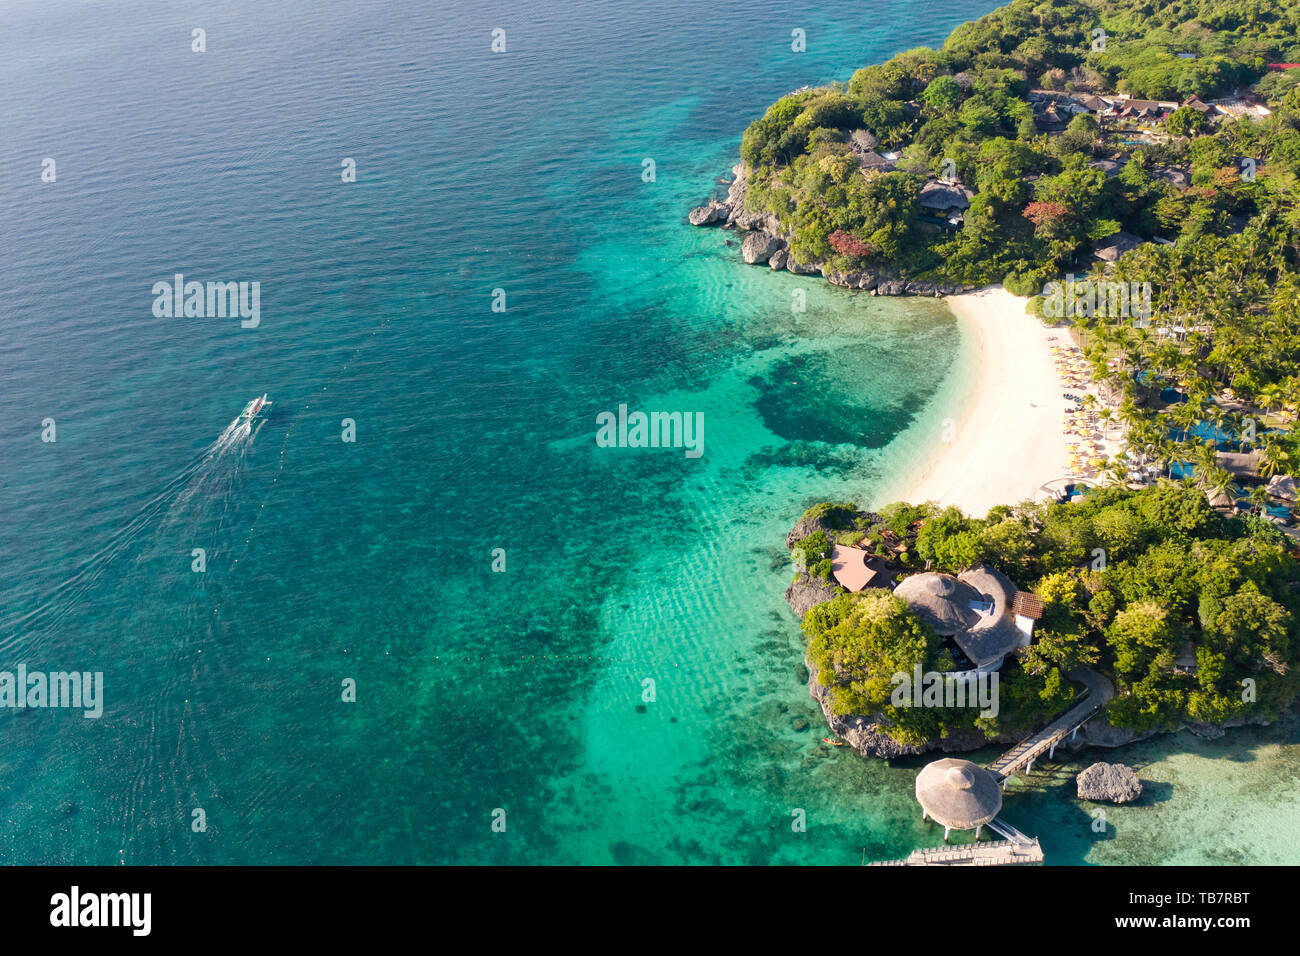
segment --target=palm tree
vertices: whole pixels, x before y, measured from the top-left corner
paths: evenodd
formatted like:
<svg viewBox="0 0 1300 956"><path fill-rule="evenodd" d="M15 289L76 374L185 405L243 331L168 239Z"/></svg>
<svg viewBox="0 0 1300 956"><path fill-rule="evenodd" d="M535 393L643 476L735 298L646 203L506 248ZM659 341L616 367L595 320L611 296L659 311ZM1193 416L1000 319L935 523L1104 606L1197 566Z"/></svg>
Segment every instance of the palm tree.
<svg viewBox="0 0 1300 956"><path fill-rule="evenodd" d="M1190 399L1175 406L1171 414L1174 425L1179 429L1185 432L1190 431L1192 427L1199 419L1199 412Z"/></svg>
<svg viewBox="0 0 1300 956"><path fill-rule="evenodd" d="M1253 486L1248 494L1248 499L1255 508L1258 514L1263 515L1268 501L1268 493L1266 488L1262 485Z"/></svg>
<svg viewBox="0 0 1300 956"><path fill-rule="evenodd" d="M1168 478L1172 479L1172 467L1175 462L1181 460L1178 443L1166 438L1157 438L1153 447L1155 462L1165 471Z"/></svg>
<svg viewBox="0 0 1300 956"><path fill-rule="evenodd" d="M1283 408L1286 404L1286 391L1277 383L1271 383L1261 388L1256 398L1261 407L1266 414Z"/></svg>
<svg viewBox="0 0 1300 956"><path fill-rule="evenodd" d="M1212 437L1217 441L1224 435L1223 426L1227 414L1222 406L1212 402L1205 407L1204 414L1204 420L1212 426Z"/></svg>
<svg viewBox="0 0 1300 956"><path fill-rule="evenodd" d="M1198 441L1194 447L1193 458L1195 465L1194 475L1202 481L1207 481L1217 468L1217 456L1215 448L1212 443Z"/></svg>
<svg viewBox="0 0 1300 956"><path fill-rule="evenodd" d="M1259 472L1262 478L1271 478L1276 475L1285 473L1290 461L1290 456L1280 442L1272 436L1265 436Z"/></svg>
<svg viewBox="0 0 1300 956"><path fill-rule="evenodd" d="M1216 468L1211 471L1206 480L1207 490L1212 500L1221 496L1235 497L1234 477L1230 472L1222 468Z"/></svg>
<svg viewBox="0 0 1300 956"><path fill-rule="evenodd" d="M1117 484L1128 487L1128 473L1131 462L1123 452L1108 461L1101 472Z"/></svg>

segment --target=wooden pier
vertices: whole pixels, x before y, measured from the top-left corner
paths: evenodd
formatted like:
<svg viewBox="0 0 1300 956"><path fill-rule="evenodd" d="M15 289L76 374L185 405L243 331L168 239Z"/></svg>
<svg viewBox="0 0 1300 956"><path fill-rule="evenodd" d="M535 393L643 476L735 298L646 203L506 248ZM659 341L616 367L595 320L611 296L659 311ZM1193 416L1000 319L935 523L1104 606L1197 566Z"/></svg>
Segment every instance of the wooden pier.
<svg viewBox="0 0 1300 956"><path fill-rule="evenodd" d="M1030 838L1000 819L989 822L989 827L1007 838L1002 840L974 843L963 845L916 849L905 859L875 862L869 866L981 866L1034 865L1043 864L1044 855L1037 838Z"/></svg>
<svg viewBox="0 0 1300 956"><path fill-rule="evenodd" d="M1068 736L1074 735L1080 727L1099 712L1113 696L1114 688L1110 681L1095 671L1082 670L1073 672L1069 676L1085 685L1086 691L1083 700L1038 732L1017 744L990 765L988 770L1005 785L1005 780L1023 768L1026 773L1032 772L1033 762L1045 752L1054 757L1055 747Z"/></svg>
<svg viewBox="0 0 1300 956"><path fill-rule="evenodd" d="M1070 671L1069 678L1084 685L1085 691L1081 700L1046 727L1017 744L988 766L988 772L1005 790L1007 778L1019 771L1032 772L1033 762L1045 753L1054 756L1054 748L1103 709L1113 696L1115 689L1108 679L1093 670ZM1043 864L1044 854L1037 838L1030 838L997 817L984 824L1004 839L980 843L976 827L976 842L970 844L917 849L904 859L874 862L866 865L877 866L990 866Z"/></svg>

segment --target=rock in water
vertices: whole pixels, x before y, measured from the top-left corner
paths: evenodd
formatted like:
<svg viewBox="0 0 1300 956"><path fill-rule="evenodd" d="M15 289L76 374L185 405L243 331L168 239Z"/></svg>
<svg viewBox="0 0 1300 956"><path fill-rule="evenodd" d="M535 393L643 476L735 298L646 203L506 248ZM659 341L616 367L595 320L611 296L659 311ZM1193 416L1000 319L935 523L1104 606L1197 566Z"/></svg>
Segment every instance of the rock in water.
<svg viewBox="0 0 1300 956"><path fill-rule="evenodd" d="M769 266L774 270L779 270L784 268L787 255L786 249L778 249L770 256Z"/></svg>
<svg viewBox="0 0 1300 956"><path fill-rule="evenodd" d="M711 225L726 220L730 213L730 206L713 199L708 204L694 208L688 213L688 220L691 224L696 226Z"/></svg>
<svg viewBox="0 0 1300 956"><path fill-rule="evenodd" d="M742 244L742 258L746 264L756 264L767 263L773 254L784 246L779 238L763 233L756 232L747 234Z"/></svg>
<svg viewBox="0 0 1300 956"><path fill-rule="evenodd" d="M1133 770L1125 765L1099 762L1092 765L1077 776L1077 792L1079 798L1092 801L1107 801L1119 804L1135 801L1142 792L1141 783Z"/></svg>

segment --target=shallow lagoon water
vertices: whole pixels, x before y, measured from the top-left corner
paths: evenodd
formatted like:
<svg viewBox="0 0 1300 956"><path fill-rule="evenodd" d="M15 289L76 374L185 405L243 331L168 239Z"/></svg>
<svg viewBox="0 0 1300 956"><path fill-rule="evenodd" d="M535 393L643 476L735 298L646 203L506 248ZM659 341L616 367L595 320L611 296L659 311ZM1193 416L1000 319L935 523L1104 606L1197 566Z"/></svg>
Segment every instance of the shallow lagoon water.
<svg viewBox="0 0 1300 956"><path fill-rule="evenodd" d="M31 863L855 863L938 842L912 801L913 763L892 767L824 747L818 713L801 682L801 636L781 596L790 576L783 535L805 506L831 498L876 506L899 496L932 456L943 419L963 417L978 341L937 301L879 299L744 265L720 231L689 229L683 216L728 174L742 128L780 94L942 37L991 3L822 4L810 15L776 3L680 2L655 7L570 2L479 12L435 3L277 4L268 9L7 6L0 71L9 83L0 197L8 213L0 423L6 454L0 494L0 665L104 670L107 710L98 722L49 711L14 714L0 776L0 860ZM1012 788L1006 818L1042 838L1051 862L1295 862L1295 733L1271 727L1203 744L1182 734L1124 752L1150 784L1151 804L1111 810L1112 832L1096 840L1064 776ZM151 284L174 274L262 282L262 327L153 318ZM595 447L595 415L618 407L704 413L706 454ZM204 453L250 397L266 391L276 403L255 439L216 457ZM41 184L33 157L58 156L58 184ZM193 20L204 19L210 52L188 51ZM490 55L490 30L506 27L510 53ZM38 422L57 419L58 443L40 443ZM339 181L342 158L357 159L357 183ZM192 548L206 548L208 571L191 572ZM807 53L789 50L794 27L807 31ZM190 830L194 808L205 809L208 832ZM340 441L343 418L356 422L357 442ZM339 699L346 678L357 681L356 704ZM792 811L805 811L807 833L791 831Z"/></svg>

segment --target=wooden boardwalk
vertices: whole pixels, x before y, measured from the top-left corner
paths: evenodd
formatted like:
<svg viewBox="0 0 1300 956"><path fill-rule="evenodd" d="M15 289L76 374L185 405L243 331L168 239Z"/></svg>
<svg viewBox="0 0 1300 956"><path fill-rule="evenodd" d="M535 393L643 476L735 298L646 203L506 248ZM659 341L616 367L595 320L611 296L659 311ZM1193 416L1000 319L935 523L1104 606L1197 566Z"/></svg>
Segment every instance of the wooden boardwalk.
<svg viewBox="0 0 1300 956"><path fill-rule="evenodd" d="M927 866L950 865L976 866L1025 865L1041 864L1045 858L1037 838L1031 838L997 817L986 825L1003 837L1003 840L973 843L965 845L916 849L905 859L874 862L869 866Z"/></svg>
<svg viewBox="0 0 1300 956"><path fill-rule="evenodd" d="M991 764L988 769L998 779L1003 781L1023 768L1030 773L1034 761L1045 752L1053 756L1056 746L1099 712L1113 696L1114 688L1110 681L1094 671L1081 670L1070 673L1069 677L1084 684L1086 691L1082 701L1036 733L1017 744Z"/></svg>
<svg viewBox="0 0 1300 956"><path fill-rule="evenodd" d="M1039 841L1035 838L1026 843L1009 840L981 842L958 846L947 846L914 850L906 859L868 863L869 866L980 866L1033 865L1043 863L1044 857Z"/></svg>
<svg viewBox="0 0 1300 956"><path fill-rule="evenodd" d="M1107 678L1092 670L1075 670L1067 677L1084 685L1086 689L1081 700L1046 727L1017 744L991 764L988 769L994 779L1002 782L1021 769L1031 772L1034 761L1045 752L1053 755L1056 746L1099 712L1113 697L1114 687ZM866 865L877 866L989 866L1042 864L1045 858L1038 839L1029 837L998 817L986 825L1001 836L1002 840L959 845L917 849L904 859L874 862Z"/></svg>

